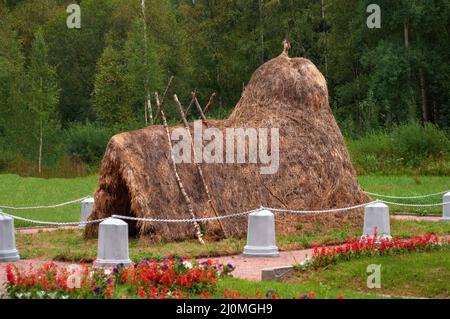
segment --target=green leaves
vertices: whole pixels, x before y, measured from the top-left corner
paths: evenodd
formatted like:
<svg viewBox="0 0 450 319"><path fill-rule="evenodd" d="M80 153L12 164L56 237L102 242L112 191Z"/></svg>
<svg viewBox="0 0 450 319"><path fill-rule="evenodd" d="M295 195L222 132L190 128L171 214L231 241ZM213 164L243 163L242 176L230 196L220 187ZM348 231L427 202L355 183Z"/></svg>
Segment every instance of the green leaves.
<svg viewBox="0 0 450 319"><path fill-rule="evenodd" d="M45 42L42 29L39 28L35 33L35 38L33 42L30 57L30 62L28 70L28 78L30 87L29 94L29 107L38 121L42 121L46 124L50 121L50 117L55 109L58 102L59 92L57 81L55 68L49 64L48 57L48 49Z"/></svg>
<svg viewBox="0 0 450 319"><path fill-rule="evenodd" d="M94 102L93 106L97 116L97 120L105 125L110 126L123 123L129 123L132 117L131 111L128 98L129 94L127 88L127 84L125 76L125 71L119 51L110 46L108 46L103 53L97 65L97 74L95 80L95 86L93 94Z"/></svg>

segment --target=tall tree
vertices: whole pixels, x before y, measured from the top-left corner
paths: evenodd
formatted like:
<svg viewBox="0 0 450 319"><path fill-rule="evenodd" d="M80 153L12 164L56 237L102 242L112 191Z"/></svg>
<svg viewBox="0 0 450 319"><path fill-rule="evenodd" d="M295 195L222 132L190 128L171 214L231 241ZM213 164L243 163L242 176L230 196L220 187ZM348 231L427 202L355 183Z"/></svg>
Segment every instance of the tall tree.
<svg viewBox="0 0 450 319"><path fill-rule="evenodd" d="M62 124L65 128L72 122L82 122L95 119L95 113L93 109L91 97L93 92L96 69L96 64L103 52L106 45L107 34L112 27L112 21L120 0L84 0L80 2L81 12L81 29L68 29L66 25L67 13L66 6L54 7L54 16L45 25L45 35L51 51L51 63L56 66L61 87L61 95L58 110Z"/></svg>
<svg viewBox="0 0 450 319"><path fill-rule="evenodd" d="M29 95L29 103L32 114L30 115L37 120L39 131L38 139L39 143L38 168L40 174L42 171L43 146L44 140L44 131L50 124L52 115L58 103L59 91L57 83L56 72L55 68L50 65L48 59L48 50L44 38L43 32L40 27L35 33L30 56L30 64L28 70L28 76L30 88Z"/></svg>
<svg viewBox="0 0 450 319"><path fill-rule="evenodd" d="M20 153L30 149L28 134L28 129L30 125L28 115L26 112L26 103L25 95L27 91L26 87L25 68L25 58L21 50L21 46L16 32L12 28L11 22L5 8L0 7L0 25L0 43L3 43L0 47L0 143L4 151L12 151Z"/></svg>
<svg viewBox="0 0 450 319"><path fill-rule="evenodd" d="M142 31L146 28L143 19L137 18L134 22L125 45L126 73L126 77L130 92L131 103L134 107L134 112L137 119L142 118L142 114L144 113L145 124L153 124L153 120L151 102L151 95L161 87L163 72L159 64L159 59L157 55L157 47L154 38ZM144 112L141 110L144 105Z"/></svg>
<svg viewBox="0 0 450 319"><path fill-rule="evenodd" d="M111 46L107 46L97 64L97 72L95 80L95 85L93 95L93 104L97 119L100 124L111 127L114 126L125 126L131 122L133 118L129 100L128 88L125 73L125 68L123 58L120 51L116 50Z"/></svg>

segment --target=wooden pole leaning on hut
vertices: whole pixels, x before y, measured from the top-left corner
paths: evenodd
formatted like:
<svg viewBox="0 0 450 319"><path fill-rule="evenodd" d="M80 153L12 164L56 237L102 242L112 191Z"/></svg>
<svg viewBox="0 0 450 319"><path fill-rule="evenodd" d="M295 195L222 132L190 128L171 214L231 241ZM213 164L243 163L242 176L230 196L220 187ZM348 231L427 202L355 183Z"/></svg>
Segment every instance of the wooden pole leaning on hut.
<svg viewBox="0 0 450 319"><path fill-rule="evenodd" d="M166 99L166 97L171 86L174 78L174 76L171 76L169 80L168 84L165 90L161 101L161 105L157 105L157 112L154 119L154 121L155 123L159 116L159 115L163 115L162 108L164 106Z"/></svg>
<svg viewBox="0 0 450 319"><path fill-rule="evenodd" d="M203 113L206 115L208 112L210 107L211 107L215 100L217 95L215 94L217 93L213 93L210 98L207 104L203 110Z"/></svg>
<svg viewBox="0 0 450 319"><path fill-rule="evenodd" d="M203 122L207 127L208 125L206 116L201 107L196 96L196 95L193 94L193 98L195 102L195 104L199 112Z"/></svg>
<svg viewBox="0 0 450 319"><path fill-rule="evenodd" d="M186 119L188 115L190 110L194 104L195 100L196 99L194 99L197 93L196 94L196 90L195 90L192 92L191 93L193 97L185 112Z"/></svg>
<svg viewBox="0 0 450 319"><path fill-rule="evenodd" d="M199 174L208 199L208 202L214 213L217 218L221 217L213 204L211 195L208 187L204 177L203 171L200 164L194 161L196 167ZM189 125L185 113L181 104L176 94L174 94L174 100L179 110L181 116L189 137L191 141L191 145L194 156L196 158L195 148L192 136ZM218 220L221 230L225 237L228 237L222 222L219 218ZM206 119L200 107L201 116L202 114L202 118L206 123ZM197 106L199 106L196 97L194 92L193 94L193 98L196 102Z"/></svg>
<svg viewBox="0 0 450 319"><path fill-rule="evenodd" d="M163 110L164 100L161 103L158 93L155 93L156 97L156 101L159 113L156 115L160 114L163 121L163 125L166 133L169 147L170 156L172 163L172 167L177 183L182 194L187 204L191 216L194 220L196 218L192 204L190 199L186 192L178 172L176 164L175 159L172 152L173 147L170 135L170 133L166 117ZM201 244L205 244L201 231L200 226L197 221L194 221L194 229L198 240ZM172 83L173 77L171 77L166 92L168 91L169 87Z"/></svg>

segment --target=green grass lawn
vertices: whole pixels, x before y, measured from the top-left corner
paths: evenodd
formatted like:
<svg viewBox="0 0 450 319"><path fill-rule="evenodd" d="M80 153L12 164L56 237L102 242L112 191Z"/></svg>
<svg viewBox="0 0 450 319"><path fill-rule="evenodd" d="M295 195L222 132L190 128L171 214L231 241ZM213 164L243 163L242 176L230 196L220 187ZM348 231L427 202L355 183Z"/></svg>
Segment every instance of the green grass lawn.
<svg viewBox="0 0 450 319"><path fill-rule="evenodd" d="M264 282L249 281L235 278L224 278L219 280L217 290L211 297L219 299L224 297L224 292L226 288L229 291L239 291L241 296L248 296L254 299L256 292L259 292L262 297L269 291L273 291L278 296L284 299L290 299L309 294L309 292L313 291L318 299L335 299L340 295L344 296L345 299L375 299L386 298L379 295L378 296L376 290L370 293L354 291L354 290L343 288L336 288L327 284L314 281L292 281L288 283L282 282L272 282L268 281Z"/></svg>
<svg viewBox="0 0 450 319"><path fill-rule="evenodd" d="M25 206L48 205L60 203L93 194L98 180L98 175L69 179L51 179L25 178L10 174L0 175L0 205L11 206ZM393 176L389 177L383 176L362 176L358 179L365 190L377 193L397 195L414 195L439 192L450 189L450 177L417 177ZM16 211L5 209L5 212L28 218L47 221L65 222L78 221L80 213L79 203L54 209L45 209L25 211ZM416 208L392 207L393 212L410 212L426 214L442 214L442 207L428 208ZM442 201L442 196L428 198L409 201L413 203L437 203ZM33 225L16 220L16 227L33 226Z"/></svg>
<svg viewBox="0 0 450 319"><path fill-rule="evenodd" d="M16 234L17 246L23 259L37 258L78 262L87 259L95 258L97 251L97 239L87 239L83 238L81 230L76 229L62 230L51 232L40 232L32 234ZM232 238L214 242L208 242L204 245L200 245L196 240L173 243L150 244L144 240L130 239L130 256L135 262L148 257L164 257L172 253L184 256L188 255L194 257L209 257L236 254L241 254L245 245L245 240ZM307 231L299 230L297 234L277 236L277 244L282 251L310 248L317 244L337 244L345 242L346 238L361 235L363 229L352 229L346 225L330 231L322 228ZM431 233L443 236L450 235L450 223L440 222L408 221L391 220L392 235L406 238Z"/></svg>
<svg viewBox="0 0 450 319"><path fill-rule="evenodd" d="M98 176L93 176L68 179L46 179L25 177L20 177L16 175L7 174L5 175L0 175L0 205L9 206L21 207L56 204L72 200L93 194L98 180ZM25 211L16 211L4 209L6 213L37 220L61 222L67 222L78 221L80 217L80 203L53 209L44 209ZM29 226L37 226L20 221L16 221L16 227Z"/></svg>
<svg viewBox="0 0 450 319"><path fill-rule="evenodd" d="M311 288L326 284L333 293L340 292L345 295L345 291L350 291L361 294L374 294L387 295L396 297L450 298L450 249L448 245L444 248L428 252L415 252L394 256L384 256L356 259L332 265L325 269L298 274L285 280L279 287L280 291L289 290L291 285L304 286ZM367 266L371 264L381 265L381 289L367 289Z"/></svg>
<svg viewBox="0 0 450 319"><path fill-rule="evenodd" d="M364 190L374 193L385 195L404 196L411 196L428 194L441 192L450 190L450 176L419 176L415 177L405 176L380 176L372 175L370 176L361 176L358 178L360 183ZM391 206L391 211L396 212L403 212L425 214L435 214L442 215L442 206L428 208L430 207L424 208ZM393 202L420 204L425 203L429 204L436 203L441 203L443 200L443 195L435 196L434 197L417 199L399 200L373 197L373 199L384 199Z"/></svg>

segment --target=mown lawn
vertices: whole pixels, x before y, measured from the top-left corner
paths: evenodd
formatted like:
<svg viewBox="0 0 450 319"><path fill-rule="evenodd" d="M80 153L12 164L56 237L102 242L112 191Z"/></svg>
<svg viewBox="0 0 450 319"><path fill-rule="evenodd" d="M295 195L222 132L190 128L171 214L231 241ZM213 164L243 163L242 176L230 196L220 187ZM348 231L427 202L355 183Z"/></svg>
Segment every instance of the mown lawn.
<svg viewBox="0 0 450 319"><path fill-rule="evenodd" d="M239 291L240 295L244 297L248 296L255 299L255 295L258 291L263 298L269 291L274 293L279 297L283 299L290 299L297 298L301 296L307 295L311 292L315 293L316 298L321 299L336 299L341 295L346 299L382 299L386 297L378 295L376 291L373 291L369 293L356 291L344 288L336 288L324 282L308 281L295 282L295 281L287 282L274 282L269 281L263 282L250 281L234 278L224 278L219 280L216 292L211 295L211 298L224 298L224 293L226 289L228 292Z"/></svg>
<svg viewBox="0 0 450 319"><path fill-rule="evenodd" d="M55 204L94 194L98 179L98 175L71 179L51 179L25 178L9 174L0 175L0 205L11 206L30 206ZM374 176L361 176L359 180L363 188L368 191L382 194L405 195L415 195L439 192L450 189L450 177L438 177ZM5 212L19 216L38 220L62 222L78 221L80 216L80 204L75 204L54 209L45 209L25 211L16 211L5 209ZM442 207L428 208L416 208L392 207L392 212L410 212L426 214L442 214ZM442 201L442 195L437 197L408 201L414 203L437 203ZM33 226L33 225L16 220L16 227Z"/></svg>
<svg viewBox="0 0 450 319"><path fill-rule="evenodd" d="M56 179L26 178L15 175L7 174L5 175L0 175L0 205L18 207L16 206L24 207L56 204L76 199L93 194L98 180L98 176L94 176L66 179L54 178ZM24 211L18 211L3 209L6 213L37 220L61 222L67 222L78 221L80 218L80 203L53 209L44 209ZM16 227L31 226L37 226L20 221L16 221Z"/></svg>
<svg viewBox="0 0 450 319"><path fill-rule="evenodd" d="M413 196L436 193L450 190L450 176L378 176L373 175L369 176L359 176L359 181L364 190L374 193L385 195L404 196ZM434 207L423 207L425 208L409 207L391 206L391 212L403 212L425 214L435 214L442 215L442 206ZM415 199L391 199L373 196L372 199L383 199L394 202L420 204L427 203L425 204L440 203L443 201L443 195L433 196L434 197Z"/></svg>
<svg viewBox="0 0 450 319"><path fill-rule="evenodd" d="M332 291L350 291L362 294L377 294L394 297L450 298L450 247L446 247L435 251L423 252L415 252L394 256L383 256L350 260L329 266L325 269L298 274L285 280L284 284L279 286L281 290L292 285L312 287L320 286L324 284ZM369 264L381 265L381 288L368 289L367 284L367 268Z"/></svg>
<svg viewBox="0 0 450 319"><path fill-rule="evenodd" d="M62 229L54 232L40 232L32 234L16 234L17 246L23 259L38 258L76 262L95 258L97 251L97 239L84 239L81 231L77 229L66 230ZM209 257L236 254L242 253L246 240L230 238L225 240L214 242L207 242L204 246L195 241L186 241L175 243L150 244L144 240L130 239L130 256L133 260L138 261L148 257L164 257L172 253L184 256L188 255L194 257ZM352 229L346 225L331 231L321 228L307 231L299 230L297 234L286 236L277 236L277 244L281 250L293 250L309 248L315 245L343 243L349 237L361 236L362 229ZM391 235L406 238L431 233L443 236L450 235L450 223L442 222L431 222L399 220L391 220Z"/></svg>

